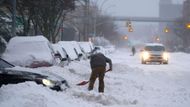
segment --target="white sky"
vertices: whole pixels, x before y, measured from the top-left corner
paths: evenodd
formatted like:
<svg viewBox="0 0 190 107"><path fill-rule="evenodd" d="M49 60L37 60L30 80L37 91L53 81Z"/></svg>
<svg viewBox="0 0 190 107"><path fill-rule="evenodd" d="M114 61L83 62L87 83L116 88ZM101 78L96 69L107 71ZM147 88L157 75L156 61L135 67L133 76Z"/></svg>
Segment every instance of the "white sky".
<svg viewBox="0 0 190 107"><path fill-rule="evenodd" d="M100 5L100 8L113 16L133 16L156 17L159 15L159 0L93 0L99 3L98 4ZM185 0L173 0L174 3L183 3L181 2Z"/></svg>
<svg viewBox="0 0 190 107"><path fill-rule="evenodd" d="M157 0L105 0L107 2L103 3L104 0L100 0L99 1L100 7L109 14L113 15L114 16L158 16L158 7L159 1Z"/></svg>

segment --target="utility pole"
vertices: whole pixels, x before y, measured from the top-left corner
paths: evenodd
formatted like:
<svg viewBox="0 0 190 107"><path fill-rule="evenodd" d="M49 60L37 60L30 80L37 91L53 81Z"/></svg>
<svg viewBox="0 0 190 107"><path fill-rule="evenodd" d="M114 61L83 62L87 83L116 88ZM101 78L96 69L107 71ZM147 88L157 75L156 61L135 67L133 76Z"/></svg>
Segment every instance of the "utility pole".
<svg viewBox="0 0 190 107"><path fill-rule="evenodd" d="M84 40L88 40L89 32L89 10L90 0L85 0L85 8L84 12L86 12L84 14L85 18L84 31Z"/></svg>
<svg viewBox="0 0 190 107"><path fill-rule="evenodd" d="M96 32L97 28L96 30L97 17L97 13L95 11L94 23L94 32L93 36L96 37Z"/></svg>
<svg viewBox="0 0 190 107"><path fill-rule="evenodd" d="M12 0L12 37L16 36L16 0Z"/></svg>

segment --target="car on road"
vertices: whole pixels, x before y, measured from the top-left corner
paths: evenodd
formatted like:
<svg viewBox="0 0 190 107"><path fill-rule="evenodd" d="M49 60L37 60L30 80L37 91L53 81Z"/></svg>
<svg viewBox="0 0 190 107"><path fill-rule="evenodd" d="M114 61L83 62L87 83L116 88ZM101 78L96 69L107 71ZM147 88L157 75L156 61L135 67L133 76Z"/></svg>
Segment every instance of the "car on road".
<svg viewBox="0 0 190 107"><path fill-rule="evenodd" d="M12 64L8 62L1 58L0 59L0 88L3 85L12 84L16 84L28 81L32 81L38 84L40 84L46 87L48 87L53 90L60 91L62 91L68 88L70 87L65 79L54 74L48 73L48 71L44 71L46 72L44 73L37 70L34 70L29 68L25 69L22 67L16 67Z"/></svg>
<svg viewBox="0 0 190 107"><path fill-rule="evenodd" d="M142 64L146 64L148 62L159 62L161 64L168 64L169 56L168 52L166 52L165 46L163 44L159 43L147 43L143 48L143 50L141 50L141 62Z"/></svg>

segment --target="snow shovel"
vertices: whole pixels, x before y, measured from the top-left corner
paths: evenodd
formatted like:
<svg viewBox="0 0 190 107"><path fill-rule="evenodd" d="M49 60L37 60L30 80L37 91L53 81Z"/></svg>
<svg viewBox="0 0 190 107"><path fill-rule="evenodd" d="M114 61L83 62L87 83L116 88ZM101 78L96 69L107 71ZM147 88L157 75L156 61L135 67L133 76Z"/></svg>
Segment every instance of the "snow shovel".
<svg viewBox="0 0 190 107"><path fill-rule="evenodd" d="M75 84L79 86L85 85L90 82L88 81L90 80L84 80L80 82L81 83ZM105 73L111 70L109 68L108 71L107 69Z"/></svg>
<svg viewBox="0 0 190 107"><path fill-rule="evenodd" d="M85 84L89 83L89 81L85 81L85 80L75 85L81 86L82 85L87 85Z"/></svg>

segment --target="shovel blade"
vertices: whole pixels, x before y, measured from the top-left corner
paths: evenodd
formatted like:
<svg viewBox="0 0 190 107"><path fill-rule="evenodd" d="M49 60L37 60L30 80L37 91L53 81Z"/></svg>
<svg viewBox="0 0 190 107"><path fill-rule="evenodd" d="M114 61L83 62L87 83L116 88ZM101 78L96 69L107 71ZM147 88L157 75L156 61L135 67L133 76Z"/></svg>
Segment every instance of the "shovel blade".
<svg viewBox="0 0 190 107"><path fill-rule="evenodd" d="M90 81L83 81L77 84L75 85L82 86L80 85L85 85Z"/></svg>

